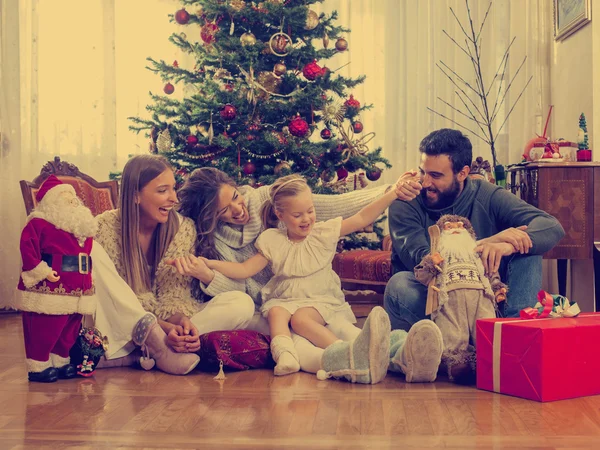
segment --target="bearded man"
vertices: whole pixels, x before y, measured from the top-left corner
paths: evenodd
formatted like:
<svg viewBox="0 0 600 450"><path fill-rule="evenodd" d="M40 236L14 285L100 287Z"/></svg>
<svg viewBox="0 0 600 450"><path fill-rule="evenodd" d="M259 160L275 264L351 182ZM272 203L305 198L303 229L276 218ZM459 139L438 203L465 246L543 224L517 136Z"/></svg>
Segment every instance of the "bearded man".
<svg viewBox="0 0 600 450"><path fill-rule="evenodd" d="M478 238L477 249L486 273L499 272L502 279L510 288L507 300L499 312L506 317L518 317L520 309L534 305L542 280L542 255L556 245L564 235L564 229L554 217L528 204L510 192L485 180L469 179L469 173L472 161L472 144L459 130L441 129L428 134L420 143L421 161L419 169L421 179L404 183L399 188L409 201L396 201L389 208L389 225L392 242L392 265L394 273L387 285L384 297L384 306L390 317L392 328L409 330L414 324L427 317L426 310L427 289L415 278L413 270L427 254L431 253L428 228L433 225L445 214L455 214L469 219ZM424 375L420 381L429 381L437 375L435 371Z"/></svg>
<svg viewBox="0 0 600 450"><path fill-rule="evenodd" d="M415 266L415 278L429 288L426 310L441 331L444 347L442 362L448 372L449 380L464 384L472 384L475 380L476 320L496 317L497 308L496 304L506 299L507 288L500 280L497 272L489 276L485 274L480 256L476 251L477 244L472 225L466 218L454 215L444 215L430 229L432 253L425 256L419 265Z"/></svg>
<svg viewBox="0 0 600 450"><path fill-rule="evenodd" d="M21 234L20 247L23 263L18 288L21 292L20 301L15 306L22 311L23 328L29 381L44 382L53 382L60 378L73 378L78 370L70 363L69 352L77 338L83 314L93 314L96 302L91 273L91 261L90 254L97 229L96 221L91 212L77 197L74 188L52 175L42 185L36 195L37 206L27 219L27 223Z"/></svg>

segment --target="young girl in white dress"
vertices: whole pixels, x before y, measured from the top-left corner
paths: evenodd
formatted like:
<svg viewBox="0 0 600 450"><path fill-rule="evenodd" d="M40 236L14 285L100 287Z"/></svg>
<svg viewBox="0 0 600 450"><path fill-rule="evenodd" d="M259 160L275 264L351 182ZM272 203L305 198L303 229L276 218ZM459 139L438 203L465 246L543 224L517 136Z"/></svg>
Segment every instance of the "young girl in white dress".
<svg viewBox="0 0 600 450"><path fill-rule="evenodd" d="M315 345L324 349L340 340L326 325L338 320L355 323L356 319L342 292L340 279L332 269L332 262L339 238L364 228L374 222L397 198L397 191L392 189L351 217L344 219L340 217L323 222L317 222L310 187L300 175L291 175L279 179L271 186L270 200L263 205L262 214L263 222L266 229L258 238L255 245L259 253L242 263L211 260L204 260L209 267L230 278L245 279L261 271L270 263L274 275L261 291L262 301L261 313L268 319L270 329L272 354L276 364L274 375L284 375L299 371L300 367L296 351L290 335L290 324L293 331L309 340ZM380 336L381 340L389 340L389 326L386 336ZM380 307L374 314L386 314ZM278 227L281 222L285 225L285 229Z"/></svg>

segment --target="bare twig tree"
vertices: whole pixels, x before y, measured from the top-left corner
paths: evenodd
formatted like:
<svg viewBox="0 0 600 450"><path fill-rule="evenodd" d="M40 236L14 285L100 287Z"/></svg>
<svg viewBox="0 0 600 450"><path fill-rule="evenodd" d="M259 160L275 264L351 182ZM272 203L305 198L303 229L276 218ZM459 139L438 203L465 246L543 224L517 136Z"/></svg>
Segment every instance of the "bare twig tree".
<svg viewBox="0 0 600 450"><path fill-rule="evenodd" d="M512 39L505 52L491 81L486 85L482 74L481 63L481 34L492 5L491 1L477 31L473 22L469 5L469 0L465 0L469 23L469 31L465 28L450 6L450 12L455 19L465 37L464 44L460 43L443 30L444 34L469 58L474 72L474 86L450 67L441 60L436 65L444 75L448 78L455 88L454 92L463 106L453 106L438 96L438 99L462 117L471 121L468 126L450 118L438 111L428 107L428 110L450 121L483 140L490 146L494 168L498 165L495 146L495 142L523 93L534 77L530 76L510 108L499 127L494 124L502 110L506 97L514 82L526 62L527 56L525 56L512 78L506 84L505 77L511 48L516 38ZM493 88L496 83L498 88Z"/></svg>

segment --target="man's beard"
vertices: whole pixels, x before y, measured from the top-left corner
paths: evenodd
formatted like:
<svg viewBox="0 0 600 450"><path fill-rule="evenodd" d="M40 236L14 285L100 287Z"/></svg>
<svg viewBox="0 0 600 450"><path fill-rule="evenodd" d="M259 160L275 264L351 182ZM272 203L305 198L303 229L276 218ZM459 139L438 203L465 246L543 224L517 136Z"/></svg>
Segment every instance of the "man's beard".
<svg viewBox="0 0 600 450"><path fill-rule="evenodd" d="M89 237L94 237L97 232L97 222L91 211L76 198L77 202L72 202L71 198L60 197L49 203L42 202L36 207L34 216L40 217L51 223L57 228L72 234L78 239L80 245Z"/></svg>
<svg viewBox="0 0 600 450"><path fill-rule="evenodd" d="M448 259L448 257L461 261L473 260L475 257L476 240L467 232L469 231L463 229L463 230L443 230L438 243L438 251L444 259ZM459 231L459 234L452 234L457 231Z"/></svg>
<svg viewBox="0 0 600 450"><path fill-rule="evenodd" d="M426 206L430 208L443 209L450 206L454 203L460 192L460 184L455 174L454 176L452 185L444 191L440 191L432 187L430 188L423 188L421 191L421 196ZM427 191L437 192L438 196L437 201L433 202L427 197Z"/></svg>

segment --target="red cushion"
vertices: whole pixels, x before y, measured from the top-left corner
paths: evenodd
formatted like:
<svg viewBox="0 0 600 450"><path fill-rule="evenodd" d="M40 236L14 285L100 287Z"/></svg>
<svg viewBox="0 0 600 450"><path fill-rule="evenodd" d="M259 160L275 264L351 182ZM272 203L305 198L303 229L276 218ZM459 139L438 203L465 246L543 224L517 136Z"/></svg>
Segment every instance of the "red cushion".
<svg viewBox="0 0 600 450"><path fill-rule="evenodd" d="M341 279L346 279L386 283L392 275L391 260L391 251L369 250L354 250L335 254L332 264L333 269Z"/></svg>
<svg viewBox="0 0 600 450"><path fill-rule="evenodd" d="M199 352L200 360L199 368L212 371L218 370L220 361L222 361L225 368L240 370L246 370L252 368L274 368L274 363L271 356L270 347L270 338L258 332L247 330L235 330L231 331L217 331L204 334L200 336L201 348Z"/></svg>

